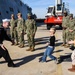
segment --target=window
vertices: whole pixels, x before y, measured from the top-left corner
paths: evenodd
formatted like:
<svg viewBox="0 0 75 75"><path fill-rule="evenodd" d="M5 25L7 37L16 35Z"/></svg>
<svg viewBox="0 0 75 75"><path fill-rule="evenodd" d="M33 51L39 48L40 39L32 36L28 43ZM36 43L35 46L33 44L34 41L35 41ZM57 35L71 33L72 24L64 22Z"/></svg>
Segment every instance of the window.
<svg viewBox="0 0 75 75"><path fill-rule="evenodd" d="M10 14L8 13L10 12L6 11L7 14Z"/></svg>
<svg viewBox="0 0 75 75"><path fill-rule="evenodd" d="M53 7L49 7L48 9L48 13L51 13L53 9Z"/></svg>
<svg viewBox="0 0 75 75"><path fill-rule="evenodd" d="M1 16L1 11L0 14Z"/></svg>
<svg viewBox="0 0 75 75"><path fill-rule="evenodd" d="M13 8L9 7L10 11L13 12L14 12Z"/></svg>
<svg viewBox="0 0 75 75"><path fill-rule="evenodd" d="M61 10L61 5L57 5L57 10Z"/></svg>

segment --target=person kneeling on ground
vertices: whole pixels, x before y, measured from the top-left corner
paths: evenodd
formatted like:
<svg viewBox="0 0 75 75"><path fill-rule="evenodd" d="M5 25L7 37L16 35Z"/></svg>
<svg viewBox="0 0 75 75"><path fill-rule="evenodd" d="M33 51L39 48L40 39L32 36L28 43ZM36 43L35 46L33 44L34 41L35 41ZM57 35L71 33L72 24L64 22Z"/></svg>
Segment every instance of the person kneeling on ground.
<svg viewBox="0 0 75 75"><path fill-rule="evenodd" d="M55 35L54 35L56 30L54 29L56 28L51 28L50 31L50 38L49 43L46 44L48 45L45 52L44 53L43 57L39 59L39 62L46 62L47 55L48 56L53 60L56 60L57 63L57 58L54 56L52 54L54 50L55 46Z"/></svg>
<svg viewBox="0 0 75 75"><path fill-rule="evenodd" d="M16 66L11 59L9 54L7 50L3 44L3 41L6 40L7 40L13 43L11 39L9 37L6 32L6 28L8 28L8 25L9 21L10 20L6 19L1 20L3 21L2 27L0 27L0 58L3 57L8 64L8 67L16 67Z"/></svg>

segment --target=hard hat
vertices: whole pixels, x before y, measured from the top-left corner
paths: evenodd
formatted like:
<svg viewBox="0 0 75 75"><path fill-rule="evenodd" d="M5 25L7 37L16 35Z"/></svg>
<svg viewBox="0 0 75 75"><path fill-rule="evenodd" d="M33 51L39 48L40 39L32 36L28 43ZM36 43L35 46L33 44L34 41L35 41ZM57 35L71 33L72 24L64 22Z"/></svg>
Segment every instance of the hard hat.
<svg viewBox="0 0 75 75"><path fill-rule="evenodd" d="M30 12L29 14L28 12L27 16L31 16Z"/></svg>
<svg viewBox="0 0 75 75"><path fill-rule="evenodd" d="M73 17L73 14L68 15L71 17Z"/></svg>
<svg viewBox="0 0 75 75"><path fill-rule="evenodd" d="M15 14L11 14L12 18L14 15Z"/></svg>
<svg viewBox="0 0 75 75"><path fill-rule="evenodd" d="M23 15L20 13L16 14L19 15Z"/></svg>
<svg viewBox="0 0 75 75"><path fill-rule="evenodd" d="M66 11L64 11L64 14L68 12Z"/></svg>
<svg viewBox="0 0 75 75"><path fill-rule="evenodd" d="M11 20L9 19L3 19L2 22L9 22Z"/></svg>

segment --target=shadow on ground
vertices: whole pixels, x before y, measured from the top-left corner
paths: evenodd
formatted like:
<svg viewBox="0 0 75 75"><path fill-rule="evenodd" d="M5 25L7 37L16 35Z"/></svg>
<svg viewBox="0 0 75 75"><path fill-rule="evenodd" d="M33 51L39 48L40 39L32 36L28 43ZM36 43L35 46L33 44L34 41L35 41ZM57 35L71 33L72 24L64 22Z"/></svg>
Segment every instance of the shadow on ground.
<svg viewBox="0 0 75 75"><path fill-rule="evenodd" d="M39 54L32 55L21 58L17 59L13 59L13 61L17 61L19 62L15 64L18 66L20 66L25 64L35 59L35 58L43 55L43 53L39 53ZM5 61L1 61L0 64L5 63L7 63ZM39 60L38 59L38 61L39 61Z"/></svg>
<svg viewBox="0 0 75 75"><path fill-rule="evenodd" d="M57 59L59 59L59 63L66 62L71 62L71 52L70 54L64 55L59 55L61 56Z"/></svg>
<svg viewBox="0 0 75 75"><path fill-rule="evenodd" d="M62 42L58 42L60 43L56 43L55 46L58 47L56 46L61 46Z"/></svg>
<svg viewBox="0 0 75 75"><path fill-rule="evenodd" d="M38 45L38 44L42 44L46 43L49 39L49 36L45 37L37 38L35 40L35 44Z"/></svg>
<svg viewBox="0 0 75 75"><path fill-rule="evenodd" d="M56 51L52 52L55 53L56 53L64 51L62 50L58 50Z"/></svg>

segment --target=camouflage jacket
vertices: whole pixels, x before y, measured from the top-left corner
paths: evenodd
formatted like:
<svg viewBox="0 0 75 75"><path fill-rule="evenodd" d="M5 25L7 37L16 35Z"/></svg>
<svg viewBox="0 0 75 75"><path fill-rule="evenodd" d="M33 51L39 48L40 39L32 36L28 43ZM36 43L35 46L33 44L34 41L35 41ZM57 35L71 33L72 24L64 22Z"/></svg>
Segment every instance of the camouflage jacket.
<svg viewBox="0 0 75 75"><path fill-rule="evenodd" d="M11 19L10 21L11 31L14 31L15 27L16 27L15 20Z"/></svg>
<svg viewBox="0 0 75 75"><path fill-rule="evenodd" d="M17 31L20 32L24 30L24 22L23 17L22 19L18 19L17 22Z"/></svg>
<svg viewBox="0 0 75 75"><path fill-rule="evenodd" d="M75 30L75 20L73 19L71 20L69 20L69 26L68 24L69 28L69 29L74 30Z"/></svg>
<svg viewBox="0 0 75 75"><path fill-rule="evenodd" d="M63 16L62 25L62 27L64 27L68 28L69 16L65 16L67 17Z"/></svg>
<svg viewBox="0 0 75 75"><path fill-rule="evenodd" d="M30 19L30 21L28 18L25 22L26 29L26 33L29 34L34 34L36 32L37 28L36 23L34 19Z"/></svg>

